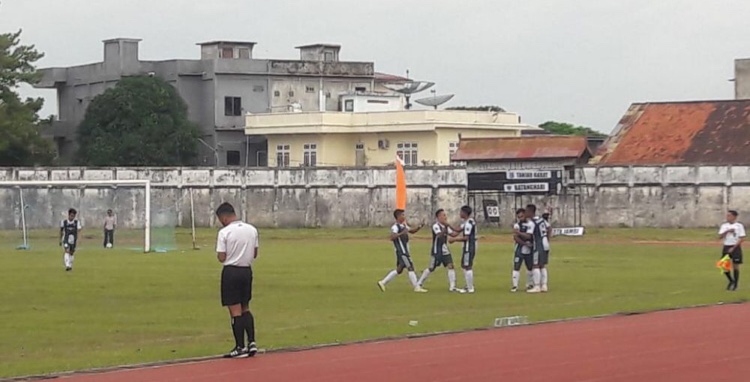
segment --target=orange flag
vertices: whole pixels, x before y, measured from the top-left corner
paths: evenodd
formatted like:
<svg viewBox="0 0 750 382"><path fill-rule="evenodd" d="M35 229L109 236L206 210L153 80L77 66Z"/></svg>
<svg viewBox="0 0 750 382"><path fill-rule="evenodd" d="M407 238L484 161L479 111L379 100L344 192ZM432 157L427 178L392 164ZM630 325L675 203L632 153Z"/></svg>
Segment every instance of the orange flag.
<svg viewBox="0 0 750 382"><path fill-rule="evenodd" d="M396 209L406 210L406 184L404 168L404 164L402 160L396 155Z"/></svg>

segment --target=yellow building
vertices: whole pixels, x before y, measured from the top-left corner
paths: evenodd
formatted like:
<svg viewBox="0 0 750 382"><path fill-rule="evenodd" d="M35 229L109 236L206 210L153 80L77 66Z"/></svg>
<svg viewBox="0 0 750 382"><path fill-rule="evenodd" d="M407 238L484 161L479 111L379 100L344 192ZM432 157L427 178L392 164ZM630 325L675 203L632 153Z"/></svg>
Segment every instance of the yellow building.
<svg viewBox="0 0 750 382"><path fill-rule="evenodd" d="M407 165L449 165L451 155L456 151L460 137L472 138L520 136L522 130L536 130L540 128L520 123L519 115L512 113L500 113L442 110L403 110L376 112L309 112L262 114L251 114L246 116L246 135L266 136L268 144L268 165L284 167L313 166L380 166L392 164L396 155L400 156Z"/></svg>

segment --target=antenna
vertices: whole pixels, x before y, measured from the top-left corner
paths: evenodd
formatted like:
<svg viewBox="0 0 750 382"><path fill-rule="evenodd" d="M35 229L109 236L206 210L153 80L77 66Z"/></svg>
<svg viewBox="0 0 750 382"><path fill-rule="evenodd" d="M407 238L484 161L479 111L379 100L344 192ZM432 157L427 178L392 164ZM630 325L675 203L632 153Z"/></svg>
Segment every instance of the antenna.
<svg viewBox="0 0 750 382"><path fill-rule="evenodd" d="M437 96L435 90L431 90L432 97L415 100L415 102L421 105L426 106L432 106L436 110L441 105L451 100L454 96L454 94L443 95Z"/></svg>
<svg viewBox="0 0 750 382"><path fill-rule="evenodd" d="M409 102L411 95L421 92L435 85L436 84L432 82L422 81L410 81L405 83L399 84L383 84L384 87L395 92L400 93L404 95L406 100L406 106L405 106L407 110L411 108L411 103Z"/></svg>

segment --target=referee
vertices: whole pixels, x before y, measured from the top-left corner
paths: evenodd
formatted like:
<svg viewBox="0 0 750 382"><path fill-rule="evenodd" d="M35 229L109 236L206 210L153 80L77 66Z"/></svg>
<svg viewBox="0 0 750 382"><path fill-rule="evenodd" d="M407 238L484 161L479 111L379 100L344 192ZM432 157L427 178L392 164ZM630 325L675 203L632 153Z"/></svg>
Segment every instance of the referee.
<svg viewBox="0 0 750 382"><path fill-rule="evenodd" d="M222 305L228 307L235 344L234 350L225 355L225 358L242 358L254 356L257 352L255 341L254 317L249 309L249 304L252 297L252 283L253 279L252 264L258 255L258 230L250 224L243 222L238 218L232 205L228 203L223 203L218 207L216 214L223 227L218 233L216 250L218 259L223 265L221 280L221 295ZM247 334L248 345L245 346L244 335Z"/></svg>

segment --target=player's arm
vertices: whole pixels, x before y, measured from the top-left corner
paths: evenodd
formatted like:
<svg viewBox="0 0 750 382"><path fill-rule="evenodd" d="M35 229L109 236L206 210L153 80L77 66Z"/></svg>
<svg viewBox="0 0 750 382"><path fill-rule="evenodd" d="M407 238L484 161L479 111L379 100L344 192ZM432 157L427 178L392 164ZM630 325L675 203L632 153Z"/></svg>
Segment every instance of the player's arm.
<svg viewBox="0 0 750 382"><path fill-rule="evenodd" d="M257 258L259 254L259 235L256 231L256 236L254 254L254 258Z"/></svg>
<svg viewBox="0 0 750 382"><path fill-rule="evenodd" d="M62 245L63 241L64 233L64 221L61 221L60 226L59 244L60 245Z"/></svg>
<svg viewBox="0 0 750 382"><path fill-rule="evenodd" d="M80 219L77 223L77 231L80 233L83 229L82 225L80 221Z"/></svg>
<svg viewBox="0 0 750 382"><path fill-rule="evenodd" d="M218 261L222 263L225 261L227 256L226 251L226 238L224 232L220 231L217 237L216 252Z"/></svg>
<svg viewBox="0 0 750 382"><path fill-rule="evenodd" d="M410 234L414 234L418 232L420 229L424 227L425 223L423 221L416 227L418 228L411 229L408 231Z"/></svg>
<svg viewBox="0 0 750 382"><path fill-rule="evenodd" d="M391 241L395 240L408 232L408 230L400 231L399 233L398 226L394 224L391 229L390 239Z"/></svg>
<svg viewBox="0 0 750 382"><path fill-rule="evenodd" d="M737 244L731 249L733 250L741 246L744 241L746 237L746 233L743 225L739 224L741 225L738 225L738 229L736 231L738 239Z"/></svg>
<svg viewBox="0 0 750 382"><path fill-rule="evenodd" d="M473 224L467 221L462 225L462 229L460 230L461 236L453 239L454 242L459 241L463 242L467 241L471 234L471 232L474 226Z"/></svg>

